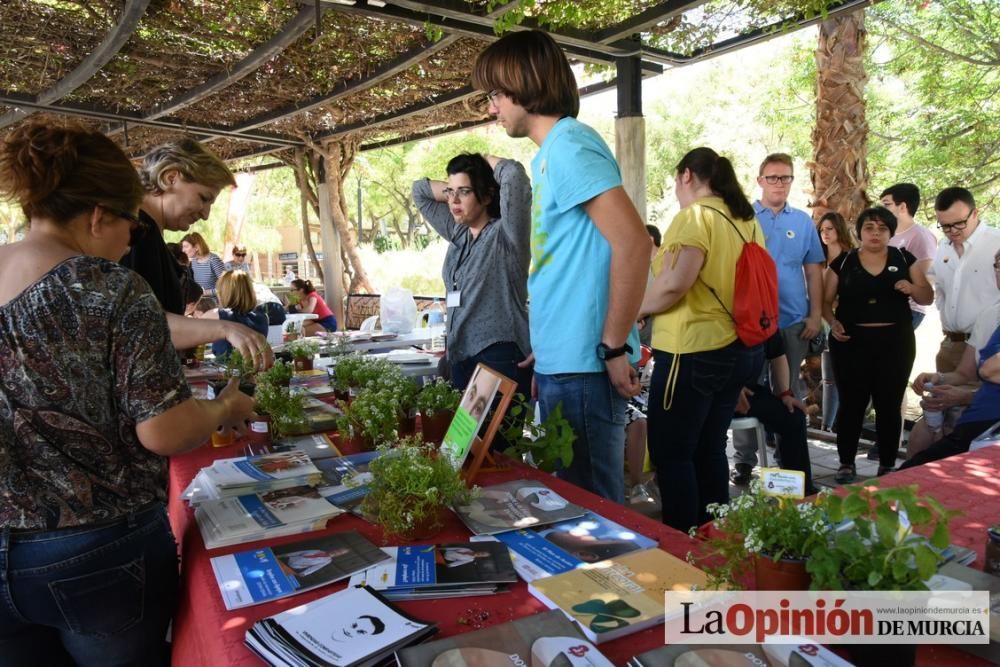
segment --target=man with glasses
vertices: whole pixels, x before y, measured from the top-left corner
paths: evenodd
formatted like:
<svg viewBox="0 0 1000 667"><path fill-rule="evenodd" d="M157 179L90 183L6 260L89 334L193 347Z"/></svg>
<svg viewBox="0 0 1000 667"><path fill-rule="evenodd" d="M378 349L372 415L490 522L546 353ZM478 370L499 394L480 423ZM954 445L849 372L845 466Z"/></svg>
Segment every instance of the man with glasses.
<svg viewBox="0 0 1000 667"><path fill-rule="evenodd" d="M933 264L933 272L936 285L936 301L940 315L944 335L936 360L936 368L939 373L953 372L958 366L978 315L1000 299L1000 295L992 280L994 257L1000 248L1000 230L981 224L973 195L969 190L961 187L952 187L941 191L935 200L935 212L938 224L945 237L938 247Z"/></svg>
<svg viewBox="0 0 1000 667"><path fill-rule="evenodd" d="M810 340L821 331L822 273L825 255L813 222L809 214L788 204L788 198L794 178L792 157L783 153L774 153L766 157L760 167L757 182L761 187L761 198L753 204L758 220L765 234L767 249L777 265L779 298L779 328L782 335L790 371L790 388L796 398L804 398L800 380L800 368Z"/></svg>
<svg viewBox="0 0 1000 667"><path fill-rule="evenodd" d="M478 54L471 77L476 88L488 92L488 110L511 137L528 137L540 148L532 163L531 268L528 276L530 341L534 359L534 379L543 419L560 405L575 434L572 463L559 473L562 478L615 502L624 502L624 431L627 399L640 391L639 375L633 366L641 353L635 324L649 271L650 237L623 187L619 168L607 145L593 129L577 121L579 101L578 84L563 52L549 35L540 31L510 32Z"/></svg>
<svg viewBox="0 0 1000 667"><path fill-rule="evenodd" d="M237 247L239 246L233 248L232 253L233 260L225 263L224 268L226 270L238 270L246 272L252 276L252 266L249 261L246 260L247 254L247 249L244 247Z"/></svg>

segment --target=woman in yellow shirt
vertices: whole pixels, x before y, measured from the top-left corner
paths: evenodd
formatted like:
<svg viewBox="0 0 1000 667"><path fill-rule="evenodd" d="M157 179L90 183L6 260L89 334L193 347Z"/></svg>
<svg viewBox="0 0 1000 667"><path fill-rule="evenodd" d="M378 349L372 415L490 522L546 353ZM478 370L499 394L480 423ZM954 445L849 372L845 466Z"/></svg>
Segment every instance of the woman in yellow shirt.
<svg viewBox="0 0 1000 667"><path fill-rule="evenodd" d="M644 296L639 316L653 315L652 344L656 363L651 383L648 416L650 458L655 463L662 499L664 523L683 531L709 520L705 508L710 503L728 503L727 432L741 388L757 380L763 364L763 345L748 348L738 340L732 318L736 265L746 238L763 246L764 237L751 206L737 180L730 161L704 146L688 152L676 167L675 191L682 208L669 226L653 263L654 281Z"/></svg>

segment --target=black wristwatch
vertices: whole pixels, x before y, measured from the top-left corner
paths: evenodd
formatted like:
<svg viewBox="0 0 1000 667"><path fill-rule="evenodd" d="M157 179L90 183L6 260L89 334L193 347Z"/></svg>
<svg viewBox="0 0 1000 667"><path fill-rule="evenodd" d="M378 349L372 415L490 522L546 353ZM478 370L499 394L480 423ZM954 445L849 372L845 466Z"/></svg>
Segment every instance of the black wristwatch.
<svg viewBox="0 0 1000 667"><path fill-rule="evenodd" d="M617 348L612 348L602 342L597 345L596 350L597 357L602 361L606 361L615 358L624 354L631 354L633 351L631 347L627 344Z"/></svg>

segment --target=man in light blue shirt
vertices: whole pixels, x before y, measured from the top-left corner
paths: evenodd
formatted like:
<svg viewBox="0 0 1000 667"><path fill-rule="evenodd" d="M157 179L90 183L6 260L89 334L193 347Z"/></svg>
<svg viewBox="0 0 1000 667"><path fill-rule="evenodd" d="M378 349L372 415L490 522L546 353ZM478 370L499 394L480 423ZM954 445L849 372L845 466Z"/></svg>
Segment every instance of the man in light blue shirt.
<svg viewBox="0 0 1000 667"><path fill-rule="evenodd" d="M645 288L650 258L650 240L639 215L621 185L619 169L608 147L594 130L576 121L580 100L576 81L564 54L548 34L535 30L509 33L480 53L474 66L473 83L487 94L489 109L510 137L528 137L540 147L532 163L533 181L529 327L535 367L534 381L543 419L560 405L576 436L571 464L558 472L562 478L618 503L624 502L624 432L627 398L638 394L640 387L634 365L640 353L635 323Z"/></svg>
<svg viewBox="0 0 1000 667"><path fill-rule="evenodd" d="M765 234L766 246L777 266L779 297L779 326L785 346L791 378L790 388L798 399L804 399L804 394L800 380L801 363L806 353L809 341L819 333L821 326L822 302L822 274L825 257L819 237L811 217L804 211L789 206L787 202L794 176L792 158L787 154L775 153L767 156L761 165L757 181L762 189L761 198L753 204L758 220Z"/></svg>

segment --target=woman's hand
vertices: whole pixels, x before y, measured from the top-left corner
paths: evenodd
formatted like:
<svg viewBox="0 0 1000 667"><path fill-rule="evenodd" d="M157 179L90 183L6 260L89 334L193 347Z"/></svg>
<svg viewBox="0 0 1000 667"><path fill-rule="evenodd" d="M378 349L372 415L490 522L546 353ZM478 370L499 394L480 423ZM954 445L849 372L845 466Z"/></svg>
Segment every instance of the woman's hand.
<svg viewBox="0 0 1000 667"><path fill-rule="evenodd" d="M924 394L926 384L938 382L940 378L937 372L926 372L925 373L921 373L916 377L911 385L912 390L916 393L920 395Z"/></svg>
<svg viewBox="0 0 1000 667"><path fill-rule="evenodd" d="M255 403L254 399L239 391L239 378L231 378L220 394L218 398L226 407L225 419L220 425L221 430L225 431L232 429L241 435L246 433L246 423L253 415L253 410Z"/></svg>
<svg viewBox="0 0 1000 667"><path fill-rule="evenodd" d="M894 288L897 291L908 296L912 296L914 293L916 288L915 288L914 284L907 280L900 280L895 283Z"/></svg>
<svg viewBox="0 0 1000 667"><path fill-rule="evenodd" d="M852 336L847 335L843 324L838 320L834 319L831 324L831 336L839 342L847 342Z"/></svg>

